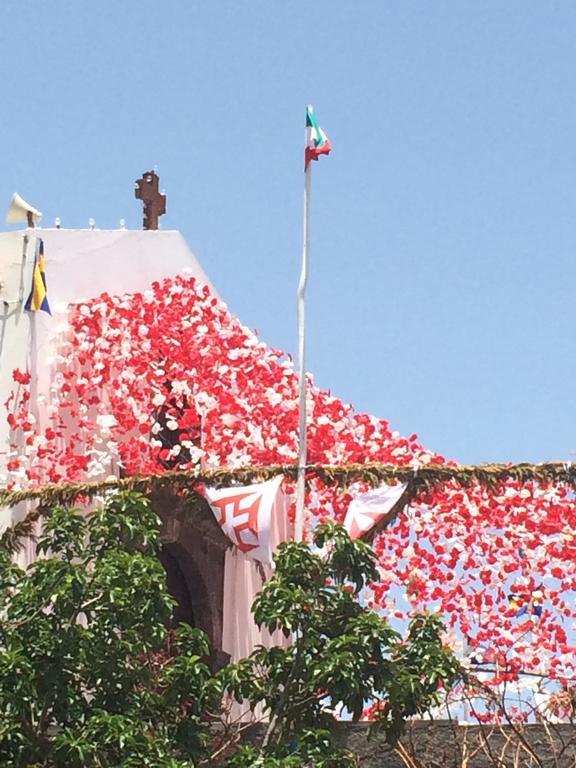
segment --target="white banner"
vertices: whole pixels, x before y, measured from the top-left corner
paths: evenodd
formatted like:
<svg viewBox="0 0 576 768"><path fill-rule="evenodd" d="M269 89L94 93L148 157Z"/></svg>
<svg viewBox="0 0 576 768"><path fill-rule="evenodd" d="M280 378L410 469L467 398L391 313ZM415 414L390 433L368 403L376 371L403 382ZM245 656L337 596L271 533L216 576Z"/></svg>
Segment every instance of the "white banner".
<svg viewBox="0 0 576 768"><path fill-rule="evenodd" d="M392 486L384 485L360 495L353 499L348 509L344 523L346 529L352 539L360 538L374 528L391 510L398 501L406 489L407 484L399 484Z"/></svg>
<svg viewBox="0 0 576 768"><path fill-rule="evenodd" d="M238 487L216 489L206 487L205 496L218 522L229 539L239 550L251 558L264 563L272 563L272 552L270 532L272 510L282 482L282 475L263 483Z"/></svg>

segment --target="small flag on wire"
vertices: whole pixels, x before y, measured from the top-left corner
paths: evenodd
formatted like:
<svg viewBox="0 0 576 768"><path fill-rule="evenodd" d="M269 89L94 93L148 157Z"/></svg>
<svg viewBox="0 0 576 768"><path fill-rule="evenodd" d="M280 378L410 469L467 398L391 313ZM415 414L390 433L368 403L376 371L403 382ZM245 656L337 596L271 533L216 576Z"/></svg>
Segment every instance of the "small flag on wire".
<svg viewBox="0 0 576 768"><path fill-rule="evenodd" d="M272 563L272 554L270 532L273 511L280 489L283 477L279 476L263 483L246 486L216 489L207 486L204 490L204 495L224 533L239 550L250 557L263 563Z"/></svg>
<svg viewBox="0 0 576 768"><path fill-rule="evenodd" d="M526 615L541 617L543 609L544 595L542 590L539 586L530 593L521 594L517 592L510 593L508 596L508 603L511 608L516 611L515 616L519 618Z"/></svg>
<svg viewBox="0 0 576 768"><path fill-rule="evenodd" d="M398 484L394 486L385 485L369 491L354 498L349 506L344 523L345 527L351 539L362 538L381 522L400 500L406 489L407 484Z"/></svg>
<svg viewBox="0 0 576 768"><path fill-rule="evenodd" d="M45 271L44 248L44 244L42 238L37 238L36 243L32 288L30 294L25 304L25 310L32 312L41 310L46 312L51 315L51 311L48 301Z"/></svg>
<svg viewBox="0 0 576 768"><path fill-rule="evenodd" d="M305 168L306 170L311 160L318 160L320 155L329 154L331 150L331 145L329 140L324 132L318 124L314 115L312 106L308 106L306 115L307 141L305 152Z"/></svg>

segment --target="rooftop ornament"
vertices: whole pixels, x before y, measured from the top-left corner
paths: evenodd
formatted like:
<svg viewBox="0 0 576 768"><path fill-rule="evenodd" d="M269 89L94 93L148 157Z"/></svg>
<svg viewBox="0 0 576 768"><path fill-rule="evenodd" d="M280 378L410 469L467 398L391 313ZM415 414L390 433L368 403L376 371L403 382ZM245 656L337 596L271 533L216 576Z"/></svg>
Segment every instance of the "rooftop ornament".
<svg viewBox="0 0 576 768"><path fill-rule="evenodd" d="M149 171L144 173L142 177L135 182L135 198L143 201L143 230L158 230L159 226L159 216L166 214L166 194L159 192L159 178L155 171Z"/></svg>

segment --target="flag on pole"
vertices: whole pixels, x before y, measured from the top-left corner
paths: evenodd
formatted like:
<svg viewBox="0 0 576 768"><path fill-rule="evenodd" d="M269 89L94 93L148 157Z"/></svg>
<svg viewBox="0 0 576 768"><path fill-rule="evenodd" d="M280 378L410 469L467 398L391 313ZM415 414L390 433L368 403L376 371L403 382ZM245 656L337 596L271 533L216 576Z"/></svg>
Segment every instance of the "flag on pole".
<svg viewBox="0 0 576 768"><path fill-rule="evenodd" d="M30 294L25 304L25 310L32 312L41 310L51 314L47 296L47 288L45 272L44 245L42 238L37 238L36 243L32 288Z"/></svg>
<svg viewBox="0 0 576 768"><path fill-rule="evenodd" d="M372 530L393 508L395 504L399 501L407 486L406 484L398 484L394 486L384 485L354 498L350 504L344 522L344 526L352 539L361 538Z"/></svg>
<svg viewBox="0 0 576 768"><path fill-rule="evenodd" d="M326 135L319 126L314 116L312 107L308 105L306 116L306 135L304 189L304 210L302 264L297 294L299 386L299 429L298 466L296 490L295 539L302 542L303 537L305 510L304 512L305 494L305 472L307 457L306 396L305 355L305 293L308 276L311 173L310 160L318 160L320 155L331 152L331 145Z"/></svg>
<svg viewBox="0 0 576 768"><path fill-rule="evenodd" d="M272 552L270 532L273 508L276 501L283 478L280 476L263 483L245 486L217 489L205 487L204 495L224 533L239 550L253 559L266 563L272 563Z"/></svg>
<svg viewBox="0 0 576 768"><path fill-rule="evenodd" d="M312 106L308 106L306 116L307 138L307 143L305 151L305 168L306 170L311 160L318 160L320 155L329 154L331 150L331 145L329 140L324 132L318 124L314 115Z"/></svg>

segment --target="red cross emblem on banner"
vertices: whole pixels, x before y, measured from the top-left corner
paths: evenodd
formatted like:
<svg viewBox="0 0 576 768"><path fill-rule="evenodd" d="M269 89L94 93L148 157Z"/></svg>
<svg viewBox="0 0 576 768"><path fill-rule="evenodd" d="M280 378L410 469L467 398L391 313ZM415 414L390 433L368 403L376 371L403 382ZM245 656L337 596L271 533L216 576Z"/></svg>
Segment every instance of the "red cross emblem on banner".
<svg viewBox="0 0 576 768"><path fill-rule="evenodd" d="M258 516L262 494L252 492L233 494L210 502L212 507L219 518L218 522L229 535L235 538L235 543L242 552L246 553L258 547L259 543Z"/></svg>
<svg viewBox="0 0 576 768"><path fill-rule="evenodd" d="M272 516L282 483L282 476L280 475L265 482L251 485L217 489L208 487L204 488L204 495L222 530L239 551L251 559L271 564L273 556L271 545L271 530Z"/></svg>

